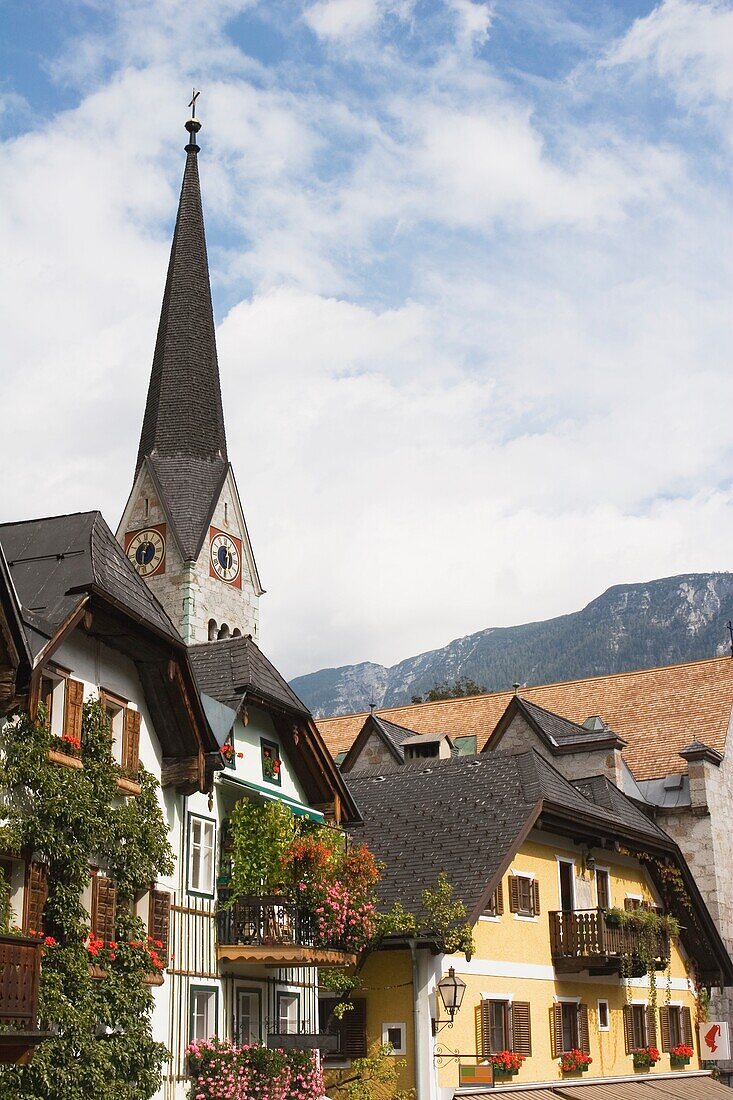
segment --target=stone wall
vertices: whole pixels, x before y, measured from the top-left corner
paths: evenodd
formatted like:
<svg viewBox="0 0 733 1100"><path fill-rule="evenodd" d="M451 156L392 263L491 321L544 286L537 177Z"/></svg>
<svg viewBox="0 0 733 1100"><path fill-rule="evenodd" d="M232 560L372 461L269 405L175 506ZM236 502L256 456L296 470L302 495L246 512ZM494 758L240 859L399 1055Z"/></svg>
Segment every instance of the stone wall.
<svg viewBox="0 0 733 1100"><path fill-rule="evenodd" d="M609 749L568 753L554 753L539 736L522 714L516 714L502 736L496 750L514 755L533 749L552 764L555 769L570 780L583 779L598 775L604 775L620 786L621 753L617 750Z"/></svg>
<svg viewBox="0 0 733 1100"><path fill-rule="evenodd" d="M366 769L375 766L387 765L392 766L396 763L394 756L377 733L373 731L369 736L349 774L358 775Z"/></svg>

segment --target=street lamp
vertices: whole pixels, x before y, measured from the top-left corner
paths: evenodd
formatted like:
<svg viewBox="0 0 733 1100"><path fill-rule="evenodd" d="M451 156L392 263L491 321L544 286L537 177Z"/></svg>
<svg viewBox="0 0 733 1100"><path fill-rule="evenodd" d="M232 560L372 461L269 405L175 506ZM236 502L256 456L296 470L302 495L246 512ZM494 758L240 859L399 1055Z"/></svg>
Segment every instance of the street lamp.
<svg viewBox="0 0 733 1100"><path fill-rule="evenodd" d="M454 969L451 965L448 972L436 986L448 1016L447 1020L437 1019L433 1021L433 1034L436 1034L440 1026L453 1026L453 1018L461 1006L466 987L466 983L461 978L456 976Z"/></svg>

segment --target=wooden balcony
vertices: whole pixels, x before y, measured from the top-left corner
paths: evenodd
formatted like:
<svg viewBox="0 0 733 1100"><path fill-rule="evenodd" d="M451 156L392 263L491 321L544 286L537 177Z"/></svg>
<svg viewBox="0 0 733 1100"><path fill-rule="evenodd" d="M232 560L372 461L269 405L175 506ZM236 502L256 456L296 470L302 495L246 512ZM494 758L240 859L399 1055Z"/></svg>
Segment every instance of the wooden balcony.
<svg viewBox="0 0 733 1100"><path fill-rule="evenodd" d="M311 913L302 909L282 895L243 896L217 913L217 954L220 961L250 965L300 967L334 967L354 965L357 957L337 942L324 942L317 936L315 919Z"/></svg>
<svg viewBox="0 0 733 1100"><path fill-rule="evenodd" d="M42 944L38 939L0 934L0 1027L0 1064L20 1064L30 1061L36 1045L49 1035L38 1028L37 1012Z"/></svg>
<svg viewBox="0 0 733 1100"><path fill-rule="evenodd" d="M553 964L557 972L573 973L588 969L592 974L608 974L622 971L622 959L628 959L629 976L641 977L647 970L639 956L640 935L636 930L620 925L608 924L603 908L590 910L554 911L549 912L550 941ZM660 970L666 967L670 948L668 936L660 933L657 938L657 949L655 955L656 969Z"/></svg>

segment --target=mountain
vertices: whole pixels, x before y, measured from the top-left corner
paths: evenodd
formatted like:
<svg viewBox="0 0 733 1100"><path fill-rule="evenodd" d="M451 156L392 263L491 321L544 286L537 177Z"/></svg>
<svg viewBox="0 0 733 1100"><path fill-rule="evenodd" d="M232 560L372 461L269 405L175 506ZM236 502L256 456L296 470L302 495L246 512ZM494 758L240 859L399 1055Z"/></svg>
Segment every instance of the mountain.
<svg viewBox="0 0 733 1100"><path fill-rule="evenodd" d="M504 628L489 628L448 643L445 647L420 654L389 667L369 662L325 669L293 679L291 686L317 717L366 710L372 701L380 707L409 703L412 697L429 691L433 686L469 677L488 691L509 689L515 683L535 685L695 660L727 653L730 642L726 624L733 615L733 573L688 574L639 584L613 586L580 611L539 622Z"/></svg>

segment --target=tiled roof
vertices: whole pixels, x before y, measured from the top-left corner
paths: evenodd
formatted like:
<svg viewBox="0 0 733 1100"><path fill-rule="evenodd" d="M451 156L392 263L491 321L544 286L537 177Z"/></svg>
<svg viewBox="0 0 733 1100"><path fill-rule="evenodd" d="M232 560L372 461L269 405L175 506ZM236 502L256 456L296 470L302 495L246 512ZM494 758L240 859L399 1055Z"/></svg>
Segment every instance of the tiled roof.
<svg viewBox="0 0 733 1100"><path fill-rule="evenodd" d="M310 717L310 712L267 658L249 636L245 636L191 646L188 650L198 685L201 691L237 711L246 693L250 692L300 715Z"/></svg>
<svg viewBox="0 0 733 1100"><path fill-rule="evenodd" d="M438 872L443 870L470 914L474 915L490 882L504 862L540 799L564 815L593 819L599 829L609 834L632 830L669 849L673 843L617 790L605 806L595 799L588 799L535 751L512 755L498 751L482 755L413 761L387 768L373 767L358 775L347 775L347 783L365 823L354 831L354 839L365 841L386 868L380 884L380 903L387 908L400 899L409 911L420 911L423 890L434 887Z"/></svg>
<svg viewBox="0 0 733 1100"><path fill-rule="evenodd" d="M582 744L590 746L600 742L605 742L614 737L614 733L607 727L601 729L589 728L556 714L528 700L518 696L517 701L519 706L531 720L535 722L547 736L558 746L578 745Z"/></svg>
<svg viewBox="0 0 733 1100"><path fill-rule="evenodd" d="M522 698L581 725L589 716L597 714L628 744L622 753L637 779L646 779L687 770L684 762L677 754L695 737L723 754L733 700L733 661L728 656L695 662L521 689ZM379 716L419 732L445 732L452 738L476 734L478 747L482 748L514 694L509 691L384 709ZM364 723L365 713L341 717L319 719L318 725L333 755L348 749Z"/></svg>
<svg viewBox="0 0 733 1100"><path fill-rule="evenodd" d="M180 635L153 594L131 565L100 513L93 511L0 525L0 541L7 560L9 572L20 600L29 643L36 654L79 604L85 593L94 588L134 616L181 644Z"/></svg>
<svg viewBox="0 0 733 1100"><path fill-rule="evenodd" d="M197 146L189 144L164 294L136 466L136 476L146 456L150 459L185 559L197 558L208 524L216 492L228 468L226 442L197 159Z"/></svg>

